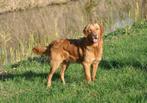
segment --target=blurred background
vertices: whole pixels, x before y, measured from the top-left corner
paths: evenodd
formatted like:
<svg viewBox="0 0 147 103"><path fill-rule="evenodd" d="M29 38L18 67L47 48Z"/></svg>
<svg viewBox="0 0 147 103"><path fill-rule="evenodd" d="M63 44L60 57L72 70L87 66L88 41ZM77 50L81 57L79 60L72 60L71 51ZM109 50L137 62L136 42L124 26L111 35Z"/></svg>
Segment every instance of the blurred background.
<svg viewBox="0 0 147 103"><path fill-rule="evenodd" d="M104 24L105 30L105 35L116 30L117 28L121 28L128 27L134 23L134 22L139 21L143 19L147 19L147 0L0 0L0 65L14 63L32 56L32 47L38 45L45 45L49 44L53 40L59 38L78 38L83 36L82 31L85 25L91 22L99 22Z"/></svg>

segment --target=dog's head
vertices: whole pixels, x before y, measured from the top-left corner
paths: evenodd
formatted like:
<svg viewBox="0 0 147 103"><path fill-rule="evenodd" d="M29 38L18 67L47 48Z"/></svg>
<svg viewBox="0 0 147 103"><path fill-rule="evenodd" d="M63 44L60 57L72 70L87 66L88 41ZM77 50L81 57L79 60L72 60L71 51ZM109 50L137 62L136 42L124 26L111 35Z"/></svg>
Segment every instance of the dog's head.
<svg viewBox="0 0 147 103"><path fill-rule="evenodd" d="M83 32L90 42L95 43L96 43L101 39L102 39L103 30L103 26L100 24L95 23L93 24L89 24L86 26L85 27L83 31Z"/></svg>

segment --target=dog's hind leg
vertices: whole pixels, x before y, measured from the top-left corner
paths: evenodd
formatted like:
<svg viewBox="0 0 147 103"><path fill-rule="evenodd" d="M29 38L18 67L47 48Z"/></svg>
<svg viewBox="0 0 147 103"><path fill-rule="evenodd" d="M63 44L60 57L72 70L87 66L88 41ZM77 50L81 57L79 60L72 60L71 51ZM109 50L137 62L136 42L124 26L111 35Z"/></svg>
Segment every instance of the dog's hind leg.
<svg viewBox="0 0 147 103"><path fill-rule="evenodd" d="M50 72L48 76L48 82L47 87L50 87L51 86L52 78L58 67L60 66L61 62L56 60L52 60L50 61L51 67Z"/></svg>
<svg viewBox="0 0 147 103"><path fill-rule="evenodd" d="M68 64L69 63L63 63L61 66L60 77L63 83L64 84L65 84L64 75L65 71L67 70Z"/></svg>

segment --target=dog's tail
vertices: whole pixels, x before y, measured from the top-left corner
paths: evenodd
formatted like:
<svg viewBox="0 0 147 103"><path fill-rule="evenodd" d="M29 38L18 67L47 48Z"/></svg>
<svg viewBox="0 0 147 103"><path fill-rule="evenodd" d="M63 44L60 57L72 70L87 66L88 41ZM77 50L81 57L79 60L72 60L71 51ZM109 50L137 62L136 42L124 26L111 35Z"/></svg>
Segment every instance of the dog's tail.
<svg viewBox="0 0 147 103"><path fill-rule="evenodd" d="M32 50L35 54L42 55L49 55L50 54L48 48L48 47L43 46L45 47L36 46L38 47L34 47Z"/></svg>

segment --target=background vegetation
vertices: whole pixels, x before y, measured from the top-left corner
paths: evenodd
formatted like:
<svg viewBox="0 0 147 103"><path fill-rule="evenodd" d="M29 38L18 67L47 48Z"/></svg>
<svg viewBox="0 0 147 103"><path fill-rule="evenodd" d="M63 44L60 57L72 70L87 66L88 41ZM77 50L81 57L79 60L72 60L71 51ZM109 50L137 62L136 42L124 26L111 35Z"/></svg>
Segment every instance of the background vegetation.
<svg viewBox="0 0 147 103"><path fill-rule="evenodd" d="M34 45L45 45L54 39L61 38L77 38L82 35L82 30L87 23L92 22L103 22L105 29L105 34L107 34L114 31L118 28L122 28L132 24L136 21L140 20L146 16L146 0L128 0L126 3L126 0L36 0L24 0L26 1L18 0L1 0L0 3L0 60L0 65L10 63L14 63L28 58L31 54L31 50Z"/></svg>
<svg viewBox="0 0 147 103"><path fill-rule="evenodd" d="M65 75L66 84L64 85L60 82L59 77L59 70L53 78L53 85L49 90L46 85L47 81L47 76L50 68L47 61L44 57L31 57L26 60L18 62L18 63L5 66L5 72L1 73L0 78L0 102L5 103L9 102L14 103L20 102L23 103L37 103L35 102L42 103L55 103L59 102L63 103L75 103L75 102L79 103L83 102L87 103L94 102L101 103L105 102L114 103L147 103L147 73L146 75L147 69L147 40L147 34L146 36L147 28L147 22L144 21L140 23L136 23L128 29L119 29L115 31L104 37L104 56L102 61L100 64L99 69L97 73L97 80L88 84L86 82L84 79L84 75L82 67L80 64L72 64L68 69Z"/></svg>

